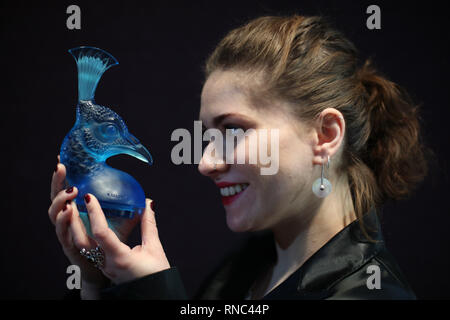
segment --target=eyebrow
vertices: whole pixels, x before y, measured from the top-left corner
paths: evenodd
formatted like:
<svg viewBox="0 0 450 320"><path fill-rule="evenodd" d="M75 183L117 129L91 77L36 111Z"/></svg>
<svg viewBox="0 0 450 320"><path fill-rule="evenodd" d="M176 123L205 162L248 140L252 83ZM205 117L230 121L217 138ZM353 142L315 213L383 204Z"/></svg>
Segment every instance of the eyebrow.
<svg viewBox="0 0 450 320"><path fill-rule="evenodd" d="M231 113L224 113L226 114L222 114L213 118L213 121L214 127L218 127L220 123L224 121L227 118L236 114Z"/></svg>
<svg viewBox="0 0 450 320"><path fill-rule="evenodd" d="M236 116L242 118L244 118L244 120L248 120L247 117L241 114L237 113L224 113L213 118L212 123L213 123L213 127L218 127L225 119L229 117Z"/></svg>

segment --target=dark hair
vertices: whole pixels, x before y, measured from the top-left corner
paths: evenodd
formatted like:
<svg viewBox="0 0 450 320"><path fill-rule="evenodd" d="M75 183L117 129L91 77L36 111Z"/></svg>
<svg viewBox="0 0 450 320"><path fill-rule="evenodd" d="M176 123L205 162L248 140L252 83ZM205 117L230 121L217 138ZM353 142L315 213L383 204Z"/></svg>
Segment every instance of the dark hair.
<svg viewBox="0 0 450 320"><path fill-rule="evenodd" d="M314 120L325 108L335 108L342 113L346 122L345 144L337 172L347 172L356 214L362 224L362 215L374 207L379 207L388 199L400 199L406 197L427 174L427 165L423 146L419 134L418 106L413 103L407 93L399 86L377 72L370 59L361 64L355 46L322 17L316 16L309 17L296 15L287 17L279 17L271 16L258 18L228 33L217 46L206 62L206 78L215 70L235 70L259 72L265 78L256 89L259 97L272 98L280 98L290 102L295 106L294 113L304 120Z"/></svg>

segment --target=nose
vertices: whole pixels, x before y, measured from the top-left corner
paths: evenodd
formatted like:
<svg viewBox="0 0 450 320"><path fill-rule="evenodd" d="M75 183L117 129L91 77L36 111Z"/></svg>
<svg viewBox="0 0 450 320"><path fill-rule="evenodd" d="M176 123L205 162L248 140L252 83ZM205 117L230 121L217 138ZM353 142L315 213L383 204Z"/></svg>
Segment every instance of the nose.
<svg viewBox="0 0 450 320"><path fill-rule="evenodd" d="M211 155L211 150L213 143L211 143L206 147L198 166L198 169L201 174L208 176L214 179L218 175L228 170L229 166L222 157L215 157Z"/></svg>

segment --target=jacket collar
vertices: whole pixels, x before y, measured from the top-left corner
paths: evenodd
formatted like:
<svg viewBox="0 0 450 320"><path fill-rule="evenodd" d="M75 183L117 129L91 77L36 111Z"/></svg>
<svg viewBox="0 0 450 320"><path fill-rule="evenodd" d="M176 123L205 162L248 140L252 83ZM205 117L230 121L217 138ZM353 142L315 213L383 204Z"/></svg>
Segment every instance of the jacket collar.
<svg viewBox="0 0 450 320"><path fill-rule="evenodd" d="M265 299L282 299L286 297L292 298L317 299L324 298L329 295L329 289L337 282L359 268L379 252L384 245L380 223L375 209L373 209L363 216L363 220L368 234L375 242L369 241L364 235L360 227L359 220L355 220L338 233L313 255L296 271L286 280L263 298ZM272 253L271 260L276 259L273 255L274 248L269 248ZM272 247L275 245L272 240Z"/></svg>

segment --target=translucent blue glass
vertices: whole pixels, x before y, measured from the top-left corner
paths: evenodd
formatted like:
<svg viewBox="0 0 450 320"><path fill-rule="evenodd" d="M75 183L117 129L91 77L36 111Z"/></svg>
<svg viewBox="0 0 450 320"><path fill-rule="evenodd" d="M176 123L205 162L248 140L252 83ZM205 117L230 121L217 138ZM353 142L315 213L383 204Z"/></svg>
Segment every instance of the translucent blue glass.
<svg viewBox="0 0 450 320"><path fill-rule="evenodd" d="M60 160L66 167L66 178L69 184L78 188L79 192L75 201L84 222L88 227L88 221L84 204L84 195L89 192L97 197L107 218L119 217L132 219L135 214L141 214L145 207L145 194L138 182L129 174L111 167L105 162L109 157L120 154L127 154L150 164L154 163L152 157L147 149L131 134L122 118L110 108L96 104L94 98L96 87L103 73L111 67L118 64L117 60L110 54L100 49L91 47L80 47L68 50L76 60L78 72L78 99L75 124L63 140L60 153Z"/></svg>

